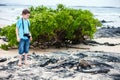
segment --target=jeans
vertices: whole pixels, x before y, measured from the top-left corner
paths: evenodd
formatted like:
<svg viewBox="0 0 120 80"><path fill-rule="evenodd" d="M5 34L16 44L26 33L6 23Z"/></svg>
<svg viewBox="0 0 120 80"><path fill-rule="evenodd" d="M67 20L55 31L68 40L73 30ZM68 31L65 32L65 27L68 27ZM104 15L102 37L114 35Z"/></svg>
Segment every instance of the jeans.
<svg viewBox="0 0 120 80"><path fill-rule="evenodd" d="M19 43L19 49L18 47L19 51L18 49L20 55L22 55L24 53L28 53L29 52L30 40L28 39L21 39Z"/></svg>

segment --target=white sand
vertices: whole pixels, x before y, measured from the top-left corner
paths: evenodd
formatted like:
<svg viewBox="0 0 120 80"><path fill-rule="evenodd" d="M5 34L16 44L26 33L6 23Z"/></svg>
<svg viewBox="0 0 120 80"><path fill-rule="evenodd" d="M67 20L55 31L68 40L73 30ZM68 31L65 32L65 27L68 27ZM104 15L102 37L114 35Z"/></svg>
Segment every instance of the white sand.
<svg viewBox="0 0 120 80"><path fill-rule="evenodd" d="M104 43L108 42L112 44L116 44L120 43L120 38L100 38L96 39L93 39L96 41L100 43Z"/></svg>
<svg viewBox="0 0 120 80"><path fill-rule="evenodd" d="M114 46L108 46L102 45L104 46L96 46L92 47L94 46L90 47L91 52L92 51L102 51L107 52L120 53L120 45ZM109 42L111 44L119 44L120 42L120 38L102 38L98 39L93 39L96 41L100 43L104 43Z"/></svg>

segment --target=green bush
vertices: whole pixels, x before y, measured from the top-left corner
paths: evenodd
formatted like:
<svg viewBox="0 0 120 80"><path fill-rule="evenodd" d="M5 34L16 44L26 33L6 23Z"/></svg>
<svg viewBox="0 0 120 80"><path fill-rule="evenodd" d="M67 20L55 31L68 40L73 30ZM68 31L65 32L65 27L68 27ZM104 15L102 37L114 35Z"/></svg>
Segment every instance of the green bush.
<svg viewBox="0 0 120 80"><path fill-rule="evenodd" d="M31 12L30 21L31 23L30 30L32 34L33 38L32 45L35 47L40 47L42 44L45 48L45 46L62 46L66 44L66 41L71 41L73 43L79 43L84 41L85 40L84 36L88 36L92 39L95 32L96 32L96 28L97 26L101 26L101 23L97 20L99 19L94 18L94 16L90 11L86 10L78 9L68 8L64 6L61 4L59 4L56 9L53 9L42 6L34 7L36 8L32 7L29 8ZM3 28L1 32L0 31L0 35L5 36L8 38L9 42L8 41L8 46L13 46L17 45L16 37L15 32L15 24L12 25L4 28Z"/></svg>
<svg viewBox="0 0 120 80"><path fill-rule="evenodd" d="M8 50L8 45L4 44L3 43L0 47L1 48L5 50Z"/></svg>

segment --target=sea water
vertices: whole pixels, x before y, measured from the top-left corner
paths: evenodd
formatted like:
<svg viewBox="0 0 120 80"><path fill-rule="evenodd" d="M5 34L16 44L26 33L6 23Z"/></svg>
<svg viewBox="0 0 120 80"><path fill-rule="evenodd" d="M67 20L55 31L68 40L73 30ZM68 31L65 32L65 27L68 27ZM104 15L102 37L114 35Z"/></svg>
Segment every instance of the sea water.
<svg viewBox="0 0 120 80"><path fill-rule="evenodd" d="M76 9L90 10L94 15L94 17L99 19L100 21L104 20L109 22L108 23L104 23L103 26L104 27L120 27L120 7L115 7L111 6L113 7L108 6L110 7L106 7L90 6L66 6L68 7ZM16 22L17 16L21 16L21 13L24 8L28 8L32 5L26 5L18 4L20 5L16 4L0 4L0 24L5 25L10 25ZM47 6L47 7L56 8L57 6L58 5L54 6L56 5L52 6L51 4L51 6ZM33 5L36 6L38 5Z"/></svg>

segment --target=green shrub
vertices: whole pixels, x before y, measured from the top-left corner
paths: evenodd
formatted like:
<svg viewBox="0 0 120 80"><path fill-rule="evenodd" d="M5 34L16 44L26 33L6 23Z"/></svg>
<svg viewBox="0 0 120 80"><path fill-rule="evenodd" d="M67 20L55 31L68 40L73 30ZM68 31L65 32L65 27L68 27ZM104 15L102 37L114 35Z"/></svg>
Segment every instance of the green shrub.
<svg viewBox="0 0 120 80"><path fill-rule="evenodd" d="M1 48L5 50L8 50L8 45L4 44L3 43L0 47Z"/></svg>
<svg viewBox="0 0 120 80"><path fill-rule="evenodd" d="M41 45L48 46L64 45L67 40L69 40L73 43L79 43L84 41L85 40L84 36L88 36L92 39L94 34L96 31L96 27L101 25L100 21L98 19L94 18L94 16L91 12L87 10L77 9L68 8L64 6L61 4L60 3L56 9L53 9L42 6L40 6L33 8L35 7L31 7L29 8L31 12L30 21L31 23L30 30L32 34L33 38L32 45L35 47L40 47ZM13 24L13 25L5 27L4 27L0 33L1 36L6 36L8 39L9 40L8 45L10 46L14 46L18 44L16 40L15 29L15 24Z"/></svg>

